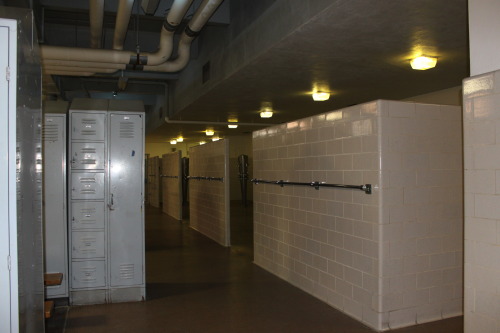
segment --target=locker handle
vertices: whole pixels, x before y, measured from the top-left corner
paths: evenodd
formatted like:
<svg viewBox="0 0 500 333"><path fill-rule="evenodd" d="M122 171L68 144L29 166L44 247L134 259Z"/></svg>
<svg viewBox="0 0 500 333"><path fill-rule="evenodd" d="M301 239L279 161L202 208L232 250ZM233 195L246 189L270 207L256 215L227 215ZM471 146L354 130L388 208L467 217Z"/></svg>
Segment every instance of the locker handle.
<svg viewBox="0 0 500 333"><path fill-rule="evenodd" d="M113 193L111 193L111 197L110 202L108 205L109 210L114 210L114 197Z"/></svg>

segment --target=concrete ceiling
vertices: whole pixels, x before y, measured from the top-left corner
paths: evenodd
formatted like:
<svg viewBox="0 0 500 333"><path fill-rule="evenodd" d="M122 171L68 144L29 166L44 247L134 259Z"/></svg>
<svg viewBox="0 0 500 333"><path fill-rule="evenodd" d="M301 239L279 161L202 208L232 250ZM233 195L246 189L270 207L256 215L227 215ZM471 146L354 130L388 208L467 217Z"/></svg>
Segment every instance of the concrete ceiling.
<svg viewBox="0 0 500 333"><path fill-rule="evenodd" d="M309 7L322 2L322 7L293 28L282 28L288 14L293 19L293 8L280 11L279 18L274 12L276 24L265 26L270 33L281 33L275 41L264 49L250 50L247 43L238 44L238 38L254 39L267 38L261 33L245 33L255 29L267 12L280 5L285 9L288 1L260 1L226 0L229 5L254 6L263 12L245 20L244 13L231 18L231 23L208 27L199 38L200 46L192 52L193 61L183 72L152 76L135 75L132 96L151 95L151 83L159 83L155 88L161 95L162 84L167 83L175 89L158 119L169 114L170 119L200 121L227 121L230 117L249 123L280 123L376 99L401 99L461 85L461 80L469 75L467 16L467 0L438 1L434 0L365 0L305 1ZM147 135L149 141L164 142L180 134L192 142L200 140L206 125L167 124L158 120ZM425 71L415 71L410 68L409 59L420 53L438 57L438 67ZM153 50L158 37L155 28L162 22L156 17L141 16L144 40L150 39ZM60 11L79 15L86 9L64 6L69 1L53 1L38 4L52 14ZM310 93L315 83L324 83L333 94L328 102L313 102ZM205 50L204 33L221 36L219 45L225 43L217 61L209 55L219 50ZM206 85L201 83L201 64L211 62L211 70L226 70L225 74ZM246 133L255 130L258 126L241 126L235 130L228 130L226 125L214 126L221 136ZM78 78L56 79L62 90L78 95ZM271 102L276 113L270 120L260 120L258 113L262 102ZM111 80L111 86L104 88L103 79L93 78L100 83L94 87L101 97L111 93L114 78L105 77L104 81ZM53 26L68 27L67 35L76 29L67 20L51 18ZM245 25L238 36L227 38L227 31L234 24ZM93 91L92 78L85 78L85 91ZM111 26L114 13L109 12L107 16ZM45 38L45 43L51 43L55 37ZM252 54L243 60L242 52ZM190 66L199 66L195 71ZM238 48L240 44L248 47Z"/></svg>

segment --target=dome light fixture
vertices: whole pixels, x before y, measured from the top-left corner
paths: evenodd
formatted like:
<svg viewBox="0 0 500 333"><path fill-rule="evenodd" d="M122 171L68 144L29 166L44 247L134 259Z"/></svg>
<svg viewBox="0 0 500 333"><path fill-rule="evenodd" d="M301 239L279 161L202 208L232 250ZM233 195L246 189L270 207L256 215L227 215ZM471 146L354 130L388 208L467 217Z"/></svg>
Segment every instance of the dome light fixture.
<svg viewBox="0 0 500 333"><path fill-rule="evenodd" d="M329 99L330 97L330 93L328 92L319 91L315 91L314 93L313 91L312 97L314 101L325 101Z"/></svg>
<svg viewBox="0 0 500 333"><path fill-rule="evenodd" d="M425 70L430 69L435 67L437 63L437 57L420 56L419 57L412 59L410 62L412 69L417 70Z"/></svg>

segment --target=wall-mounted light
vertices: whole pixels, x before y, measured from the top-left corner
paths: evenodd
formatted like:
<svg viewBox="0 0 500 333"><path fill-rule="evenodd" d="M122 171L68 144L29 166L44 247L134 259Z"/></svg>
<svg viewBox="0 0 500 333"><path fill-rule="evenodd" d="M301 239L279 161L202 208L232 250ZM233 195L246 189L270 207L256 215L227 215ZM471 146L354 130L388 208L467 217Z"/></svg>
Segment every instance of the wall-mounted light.
<svg viewBox="0 0 500 333"><path fill-rule="evenodd" d="M314 101L325 101L329 99L330 98L330 94L329 92L315 91L317 92L313 92L312 97Z"/></svg>
<svg viewBox="0 0 500 333"><path fill-rule="evenodd" d="M181 136L180 136L175 140L178 142L183 142L184 138Z"/></svg>
<svg viewBox="0 0 500 333"><path fill-rule="evenodd" d="M425 70L430 69L435 67L437 63L437 58L433 57L424 56L420 56L420 57L415 58L410 61L410 64L413 70Z"/></svg>
<svg viewBox="0 0 500 333"><path fill-rule="evenodd" d="M273 116L273 112L270 110L264 110L260 112L260 117L263 118L271 118Z"/></svg>
<svg viewBox="0 0 500 333"><path fill-rule="evenodd" d="M206 142L204 141L200 141L199 144L202 145L206 144Z"/></svg>
<svg viewBox="0 0 500 333"><path fill-rule="evenodd" d="M212 129L206 129L205 133L206 133L207 136L213 136L214 134L214 130Z"/></svg>
<svg viewBox="0 0 500 333"><path fill-rule="evenodd" d="M174 139L170 141L170 144L176 144L177 142L178 141Z"/></svg>
<svg viewBox="0 0 500 333"><path fill-rule="evenodd" d="M214 137L213 136L212 141L218 141L221 139L218 137Z"/></svg>
<svg viewBox="0 0 500 333"><path fill-rule="evenodd" d="M262 102L260 112L260 117L263 118L271 118L273 115L273 110L272 103L270 102Z"/></svg>
<svg viewBox="0 0 500 333"><path fill-rule="evenodd" d="M236 124L230 124L229 123L228 128L233 129L238 128L238 125Z"/></svg>

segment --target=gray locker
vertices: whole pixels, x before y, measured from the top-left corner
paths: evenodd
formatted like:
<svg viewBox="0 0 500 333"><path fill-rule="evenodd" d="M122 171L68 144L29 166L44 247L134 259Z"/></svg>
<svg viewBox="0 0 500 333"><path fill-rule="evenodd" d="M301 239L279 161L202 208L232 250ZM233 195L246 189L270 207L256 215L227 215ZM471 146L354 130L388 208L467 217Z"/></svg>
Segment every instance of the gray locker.
<svg viewBox="0 0 500 333"><path fill-rule="evenodd" d="M118 101L74 99L69 114L71 133L69 150L72 158L69 180L71 193L69 218L71 222L70 253L71 270L70 303L75 304L90 304L120 301L136 301L145 299L144 222L143 202L144 198L144 116L142 104L135 101Z"/></svg>
<svg viewBox="0 0 500 333"><path fill-rule="evenodd" d="M104 231L72 231L72 259L81 259L104 258L105 256L105 240Z"/></svg>
<svg viewBox="0 0 500 333"><path fill-rule="evenodd" d="M109 141L109 158L110 164L109 187L109 194L112 199L112 206L109 211L110 256L111 286L135 285L143 283L143 251L144 247L143 238L137 235L143 235L142 212L143 194L140 190L143 185L142 173L143 165L143 141L137 138L143 137L142 115L136 114L131 115L125 114L110 114Z"/></svg>
<svg viewBox="0 0 500 333"><path fill-rule="evenodd" d="M68 297L68 264L67 219L66 196L66 114L51 114L47 113L44 117L44 121L42 134L43 144L43 155L44 185L44 236L45 258L45 273L63 273L62 284L55 286L46 286L46 298Z"/></svg>
<svg viewBox="0 0 500 333"><path fill-rule="evenodd" d="M105 151L103 142L74 142L71 146L72 151L71 154L71 168L73 169L96 170L105 168Z"/></svg>
<svg viewBox="0 0 500 333"><path fill-rule="evenodd" d="M72 288L74 289L106 287L105 261L90 260L88 261L82 261L72 262Z"/></svg>
<svg viewBox="0 0 500 333"><path fill-rule="evenodd" d="M105 137L106 117L106 113L73 112L71 115L71 129L72 127L71 139L74 141L80 140L91 141L103 141Z"/></svg>
<svg viewBox="0 0 500 333"><path fill-rule="evenodd" d="M71 189L71 199L85 199L89 200L104 199L104 173L77 173L73 172L71 175L72 188Z"/></svg>
<svg viewBox="0 0 500 333"><path fill-rule="evenodd" d="M76 230L83 229L104 229L105 213L104 202L82 201L75 201L72 203L71 216L71 221L72 229Z"/></svg>

